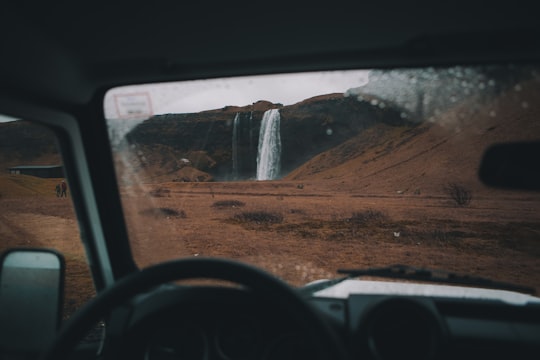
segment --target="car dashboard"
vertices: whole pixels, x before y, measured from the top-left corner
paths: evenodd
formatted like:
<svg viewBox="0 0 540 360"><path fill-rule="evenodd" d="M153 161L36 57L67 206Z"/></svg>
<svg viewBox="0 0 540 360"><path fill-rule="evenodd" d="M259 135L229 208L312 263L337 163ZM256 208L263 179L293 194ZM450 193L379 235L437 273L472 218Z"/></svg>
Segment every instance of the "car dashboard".
<svg viewBox="0 0 540 360"><path fill-rule="evenodd" d="M341 326L347 334L347 347L353 358L362 359L400 359L404 358L427 359L449 359L456 358L467 359L490 358L494 359L505 358L526 357L538 352L540 328L540 307L536 305L517 306L489 300L479 300L448 298L440 297L370 295L362 294L340 300L319 298L312 301L316 306L324 309L330 314L341 308Z"/></svg>
<svg viewBox="0 0 540 360"><path fill-rule="evenodd" d="M285 307L240 287L164 285L152 291L138 296L112 313L107 326L103 352L112 358L151 359L285 359L318 358L317 345L302 319ZM312 295L307 301L330 325L340 339L348 359L425 359L532 358L540 349L540 303L514 304L497 300L439 296L371 294L352 293L345 297Z"/></svg>

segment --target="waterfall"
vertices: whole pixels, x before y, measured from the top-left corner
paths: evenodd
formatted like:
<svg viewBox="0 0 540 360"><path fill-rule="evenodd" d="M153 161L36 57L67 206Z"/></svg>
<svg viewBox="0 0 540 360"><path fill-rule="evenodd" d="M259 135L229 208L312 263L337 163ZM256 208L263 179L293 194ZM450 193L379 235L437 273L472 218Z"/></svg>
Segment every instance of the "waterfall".
<svg viewBox="0 0 540 360"><path fill-rule="evenodd" d="M256 180L270 180L275 179L279 175L280 169L281 146L280 129L280 114L278 109L272 109L265 112L261 124L259 135L259 139L257 161L257 169Z"/></svg>
<svg viewBox="0 0 540 360"><path fill-rule="evenodd" d="M238 128L240 120L240 114L238 113L237 112L233 122L232 145L232 154L233 180L237 180L238 178Z"/></svg>
<svg viewBox="0 0 540 360"><path fill-rule="evenodd" d="M249 131L249 148L250 154L253 154L253 115L253 111L251 111L250 114L248 127Z"/></svg>

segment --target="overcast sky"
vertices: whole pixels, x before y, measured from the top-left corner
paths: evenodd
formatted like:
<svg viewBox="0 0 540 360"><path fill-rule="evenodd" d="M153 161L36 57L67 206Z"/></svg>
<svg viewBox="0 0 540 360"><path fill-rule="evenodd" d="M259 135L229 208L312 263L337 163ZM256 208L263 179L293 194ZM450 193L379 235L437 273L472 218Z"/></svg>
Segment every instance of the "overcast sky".
<svg viewBox="0 0 540 360"><path fill-rule="evenodd" d="M368 81L367 70L355 71L342 71L309 73L286 75L272 75L203 80L135 86L129 86L113 89L107 93L105 101L105 114L108 119L145 116L170 113L189 113L222 108L226 106L246 106L260 100L265 100L286 105L290 105L314 96L338 92L346 92L348 89L364 85Z"/></svg>
<svg viewBox="0 0 540 360"><path fill-rule="evenodd" d="M10 121L17 120L17 119L7 116L0 114L0 122L6 122Z"/></svg>
<svg viewBox="0 0 540 360"><path fill-rule="evenodd" d="M222 108L226 106L246 106L260 100L264 100L285 105L290 105L314 96L339 92L345 92L349 89L364 85L368 80L368 70L356 70L354 71L342 71L256 76L178 82L120 87L108 92L104 102L105 114L108 119L121 118L146 118L152 115L171 113L189 113ZM0 114L0 122L10 121L15 119Z"/></svg>

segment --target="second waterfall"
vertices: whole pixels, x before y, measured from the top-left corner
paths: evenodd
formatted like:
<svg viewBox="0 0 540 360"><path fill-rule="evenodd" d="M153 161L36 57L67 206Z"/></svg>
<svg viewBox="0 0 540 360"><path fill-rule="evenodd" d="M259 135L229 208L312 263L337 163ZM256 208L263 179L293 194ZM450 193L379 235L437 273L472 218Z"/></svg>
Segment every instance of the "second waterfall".
<svg viewBox="0 0 540 360"><path fill-rule="evenodd" d="M280 114L278 109L271 109L264 113L260 128L257 159L257 167L256 180L272 180L277 178L280 172L281 152L280 121Z"/></svg>

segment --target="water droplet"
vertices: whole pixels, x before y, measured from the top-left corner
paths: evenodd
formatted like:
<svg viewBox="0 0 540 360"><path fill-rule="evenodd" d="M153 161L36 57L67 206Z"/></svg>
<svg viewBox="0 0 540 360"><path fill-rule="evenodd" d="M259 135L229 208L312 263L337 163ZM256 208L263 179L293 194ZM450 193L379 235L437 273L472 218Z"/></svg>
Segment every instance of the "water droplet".
<svg viewBox="0 0 540 360"><path fill-rule="evenodd" d="M491 112L490 110L489 116L491 117L495 117L496 115L496 113L493 109Z"/></svg>
<svg viewBox="0 0 540 360"><path fill-rule="evenodd" d="M453 103L455 103L457 101L457 97L454 95L453 95L450 97L450 101Z"/></svg>
<svg viewBox="0 0 540 360"><path fill-rule="evenodd" d="M384 102L382 102L379 104L379 108L384 109L386 106Z"/></svg>
<svg viewBox="0 0 540 360"><path fill-rule="evenodd" d="M485 83L481 82L478 86L478 88L482 90L485 89L486 85L485 87Z"/></svg>
<svg viewBox="0 0 540 360"><path fill-rule="evenodd" d="M520 91L522 90L522 86L519 84L518 84L514 86L514 90L516 91Z"/></svg>
<svg viewBox="0 0 540 360"><path fill-rule="evenodd" d="M333 130L331 128L327 128L326 130L326 134L330 136L331 135L333 134Z"/></svg>
<svg viewBox="0 0 540 360"><path fill-rule="evenodd" d="M372 99L370 102L371 105L376 106L378 105L378 100L376 99Z"/></svg>
<svg viewBox="0 0 540 360"><path fill-rule="evenodd" d="M488 85L492 87L495 86L496 83L495 80L491 79L488 81Z"/></svg>
<svg viewBox="0 0 540 360"><path fill-rule="evenodd" d="M529 105L527 101L523 101L521 104L522 108L526 109L530 106Z"/></svg>
<svg viewBox="0 0 540 360"><path fill-rule="evenodd" d="M403 119L407 119L408 117L408 116L405 112L401 112L400 115L401 118Z"/></svg>

